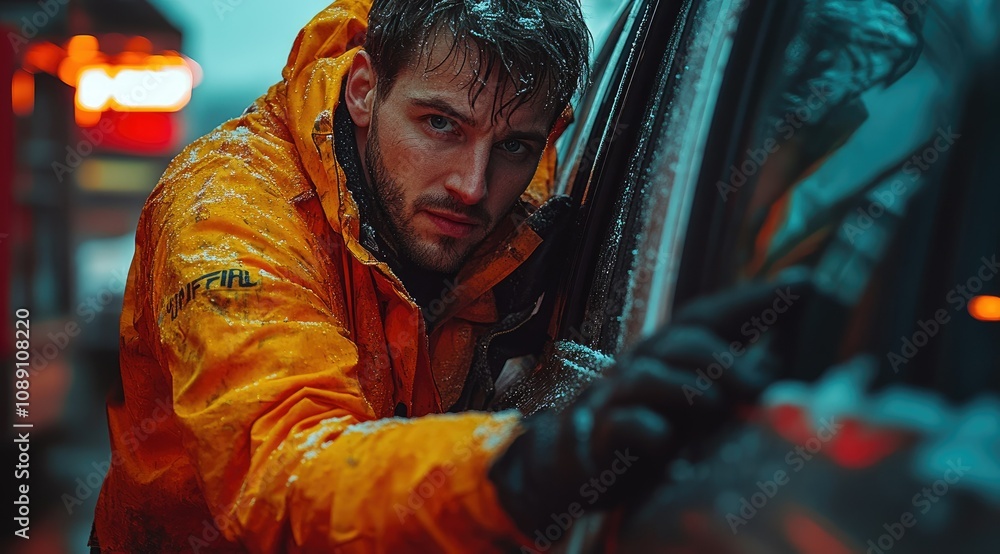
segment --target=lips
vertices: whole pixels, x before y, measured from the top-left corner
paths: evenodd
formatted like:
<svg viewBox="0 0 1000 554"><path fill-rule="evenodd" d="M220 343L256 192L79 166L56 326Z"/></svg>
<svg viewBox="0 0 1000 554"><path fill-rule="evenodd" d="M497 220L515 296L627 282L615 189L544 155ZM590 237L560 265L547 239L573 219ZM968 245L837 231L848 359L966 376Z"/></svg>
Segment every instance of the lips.
<svg viewBox="0 0 1000 554"><path fill-rule="evenodd" d="M433 210L424 210L424 214L426 215L442 234L456 238L464 238L471 234L478 224L476 220L463 215Z"/></svg>

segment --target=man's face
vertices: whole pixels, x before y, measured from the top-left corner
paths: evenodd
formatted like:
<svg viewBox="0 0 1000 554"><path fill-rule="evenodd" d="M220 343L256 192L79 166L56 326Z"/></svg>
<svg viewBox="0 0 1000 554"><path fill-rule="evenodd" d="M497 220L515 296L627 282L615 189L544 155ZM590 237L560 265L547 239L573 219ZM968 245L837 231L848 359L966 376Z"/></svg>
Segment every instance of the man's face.
<svg viewBox="0 0 1000 554"><path fill-rule="evenodd" d="M546 143L553 110L545 106L543 93L506 116L494 117L493 109L510 99L510 94L494 103L496 74L472 105L469 91L476 83L472 64L457 53L447 58L450 44L437 44L426 58L400 70L388 95L375 95L373 114L364 149L364 157L372 187L387 216L392 242L404 259L430 271L456 272L474 249L506 215L532 179Z"/></svg>

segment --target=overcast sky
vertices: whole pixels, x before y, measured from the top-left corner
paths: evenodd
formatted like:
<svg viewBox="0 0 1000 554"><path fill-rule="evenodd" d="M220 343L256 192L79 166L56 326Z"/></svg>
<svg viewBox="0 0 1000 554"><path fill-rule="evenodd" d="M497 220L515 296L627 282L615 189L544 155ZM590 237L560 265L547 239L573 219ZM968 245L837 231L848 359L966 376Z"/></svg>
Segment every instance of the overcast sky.
<svg viewBox="0 0 1000 554"><path fill-rule="evenodd" d="M189 140L204 133L227 119L238 115L252 101L278 80L293 41L300 29L317 13L329 4L330 0L151 0L155 5L185 33L184 53L200 63L205 73L203 82L195 91L190 105L187 109ZM610 20L609 15L623 0L584 0L583 5L593 32L598 35Z"/></svg>

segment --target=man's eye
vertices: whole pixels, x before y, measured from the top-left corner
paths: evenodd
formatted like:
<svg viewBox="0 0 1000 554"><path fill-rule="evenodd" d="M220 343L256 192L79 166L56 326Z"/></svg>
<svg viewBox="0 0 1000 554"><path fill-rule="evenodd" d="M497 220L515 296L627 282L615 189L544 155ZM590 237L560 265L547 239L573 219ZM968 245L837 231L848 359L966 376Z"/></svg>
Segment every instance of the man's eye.
<svg viewBox="0 0 1000 554"><path fill-rule="evenodd" d="M523 143L517 140L509 140L501 143L500 146L507 152L513 154L518 154L523 153L526 149L523 144Z"/></svg>
<svg viewBox="0 0 1000 554"><path fill-rule="evenodd" d="M454 126L450 120L442 116L435 115L428 118L428 123L434 130L442 132L450 132L454 130Z"/></svg>

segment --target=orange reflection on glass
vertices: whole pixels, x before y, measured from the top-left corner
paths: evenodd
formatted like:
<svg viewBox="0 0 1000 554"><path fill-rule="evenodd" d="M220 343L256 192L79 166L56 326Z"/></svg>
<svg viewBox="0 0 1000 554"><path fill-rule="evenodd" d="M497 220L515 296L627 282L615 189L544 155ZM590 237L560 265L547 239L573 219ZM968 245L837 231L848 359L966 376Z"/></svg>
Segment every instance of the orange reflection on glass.
<svg viewBox="0 0 1000 554"><path fill-rule="evenodd" d="M98 63L104 59L104 55L100 52L98 39L90 35L78 35L69 39L66 45L66 57L61 62L58 69L58 76L62 81L71 86L76 86L80 71L86 66Z"/></svg>
<svg viewBox="0 0 1000 554"><path fill-rule="evenodd" d="M66 56L65 50L58 46L50 42L38 42L30 45L24 56L24 68L28 71L35 73L39 71L54 75L58 73L59 65Z"/></svg>
<svg viewBox="0 0 1000 554"><path fill-rule="evenodd" d="M24 70L16 70L12 78L12 104L13 112L19 116L26 116L31 114L34 108L35 86L34 75Z"/></svg>
<svg viewBox="0 0 1000 554"><path fill-rule="evenodd" d="M75 109L74 114L75 121L78 126L82 128L86 128L93 127L99 124L102 116L102 112L89 111L85 110Z"/></svg>
<svg viewBox="0 0 1000 554"><path fill-rule="evenodd" d="M135 36L128 39L125 46L125 51L146 54L153 54L153 47L152 43L148 38L140 36Z"/></svg>
<svg viewBox="0 0 1000 554"><path fill-rule="evenodd" d="M68 56L84 60L89 59L97 53L99 49L99 43L97 38L91 35L78 35L69 39L66 45L66 49Z"/></svg>
<svg viewBox="0 0 1000 554"><path fill-rule="evenodd" d="M1000 297L994 296L978 296L971 299L968 305L968 310L971 316L976 319L982 321L1000 321Z"/></svg>

